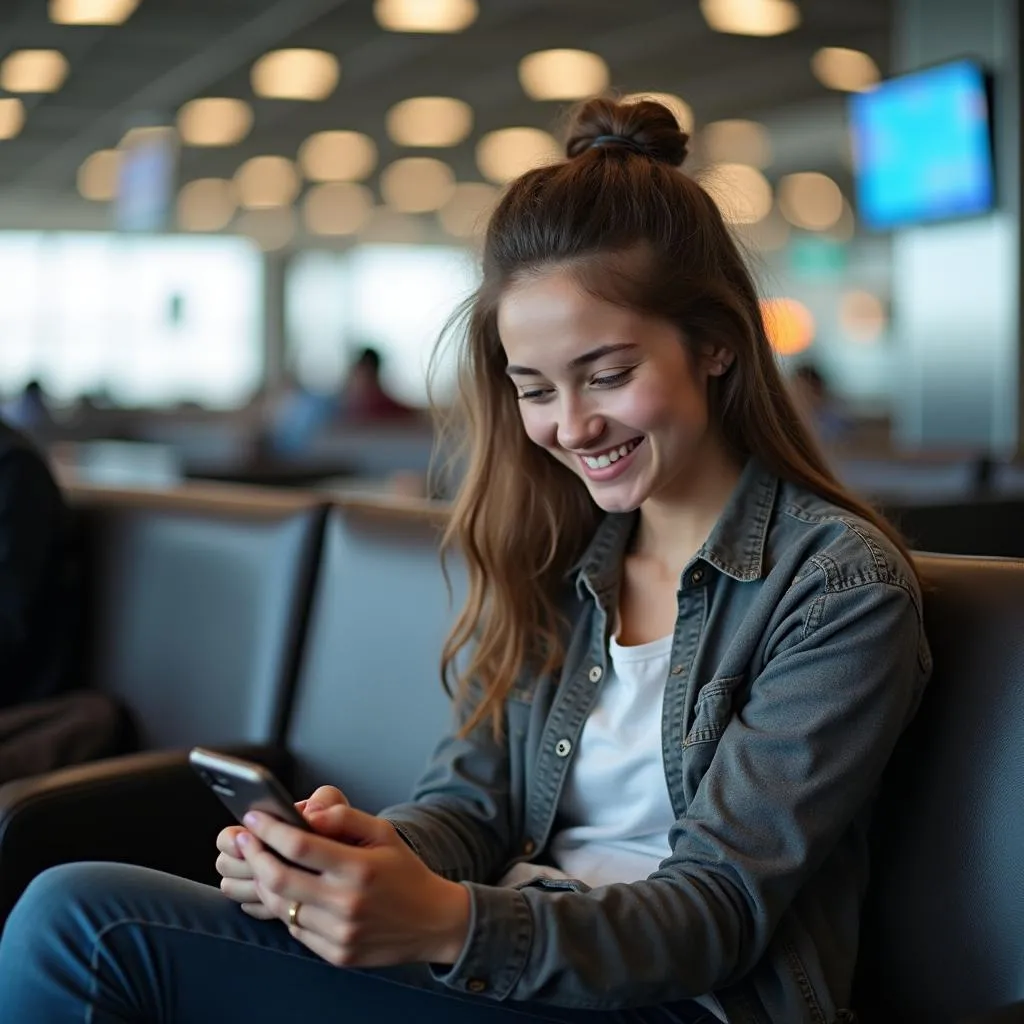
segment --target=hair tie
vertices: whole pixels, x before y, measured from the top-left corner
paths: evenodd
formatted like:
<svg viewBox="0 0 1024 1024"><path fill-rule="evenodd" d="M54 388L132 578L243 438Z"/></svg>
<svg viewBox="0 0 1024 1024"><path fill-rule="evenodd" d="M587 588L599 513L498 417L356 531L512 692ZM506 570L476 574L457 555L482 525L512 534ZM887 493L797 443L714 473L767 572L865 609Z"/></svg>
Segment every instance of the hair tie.
<svg viewBox="0 0 1024 1024"><path fill-rule="evenodd" d="M593 139L588 149L609 146L614 147L616 146L628 149L640 155L649 156L644 147L631 138L619 135L600 135Z"/></svg>

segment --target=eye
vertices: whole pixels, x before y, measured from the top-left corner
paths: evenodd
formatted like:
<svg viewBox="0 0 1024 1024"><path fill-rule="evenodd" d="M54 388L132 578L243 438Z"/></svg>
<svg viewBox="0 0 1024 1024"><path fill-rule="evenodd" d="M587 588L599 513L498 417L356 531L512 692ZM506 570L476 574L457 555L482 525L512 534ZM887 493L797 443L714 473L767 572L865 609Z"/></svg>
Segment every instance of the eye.
<svg viewBox="0 0 1024 1024"><path fill-rule="evenodd" d="M629 368L620 372L593 378L591 382L593 386L605 388L612 388L626 383L633 371Z"/></svg>
<svg viewBox="0 0 1024 1024"><path fill-rule="evenodd" d="M517 400L537 402L542 401L550 396L553 392L553 388L534 388L525 390L519 391L517 395Z"/></svg>

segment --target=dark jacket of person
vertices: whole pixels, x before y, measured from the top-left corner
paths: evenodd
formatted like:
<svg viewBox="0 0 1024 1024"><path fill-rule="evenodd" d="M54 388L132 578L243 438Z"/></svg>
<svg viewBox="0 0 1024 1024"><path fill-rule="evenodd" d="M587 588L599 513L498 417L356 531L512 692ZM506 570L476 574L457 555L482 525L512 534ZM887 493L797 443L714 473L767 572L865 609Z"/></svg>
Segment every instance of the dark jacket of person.
<svg viewBox="0 0 1024 1024"><path fill-rule="evenodd" d="M75 623L75 576L71 556L71 525L69 512L44 458L24 436L0 420L0 709L51 696L67 688Z"/></svg>

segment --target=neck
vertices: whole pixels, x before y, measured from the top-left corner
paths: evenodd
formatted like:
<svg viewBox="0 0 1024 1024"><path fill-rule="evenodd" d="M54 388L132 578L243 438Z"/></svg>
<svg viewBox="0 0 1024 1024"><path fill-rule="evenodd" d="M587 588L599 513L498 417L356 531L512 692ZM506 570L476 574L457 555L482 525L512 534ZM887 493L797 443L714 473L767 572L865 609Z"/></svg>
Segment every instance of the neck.
<svg viewBox="0 0 1024 1024"><path fill-rule="evenodd" d="M678 576L706 540L726 505L742 473L742 464L729 455L721 443L712 443L702 450L671 489L649 497L642 506L634 554L660 563L670 576Z"/></svg>

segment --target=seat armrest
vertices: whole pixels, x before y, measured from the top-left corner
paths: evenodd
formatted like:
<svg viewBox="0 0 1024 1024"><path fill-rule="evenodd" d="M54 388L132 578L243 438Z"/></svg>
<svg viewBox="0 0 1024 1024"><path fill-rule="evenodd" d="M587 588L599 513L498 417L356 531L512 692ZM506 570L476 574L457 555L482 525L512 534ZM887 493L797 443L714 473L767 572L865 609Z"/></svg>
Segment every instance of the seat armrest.
<svg viewBox="0 0 1024 1024"><path fill-rule="evenodd" d="M214 840L219 829L233 822L229 813L200 780L188 763L186 750L141 753L76 766L0 786L0 927L28 883L44 869L61 863L86 860L110 860L143 865L216 885ZM273 770L287 786L291 782L291 758L278 748L249 746L229 748L228 752L260 762Z"/></svg>

